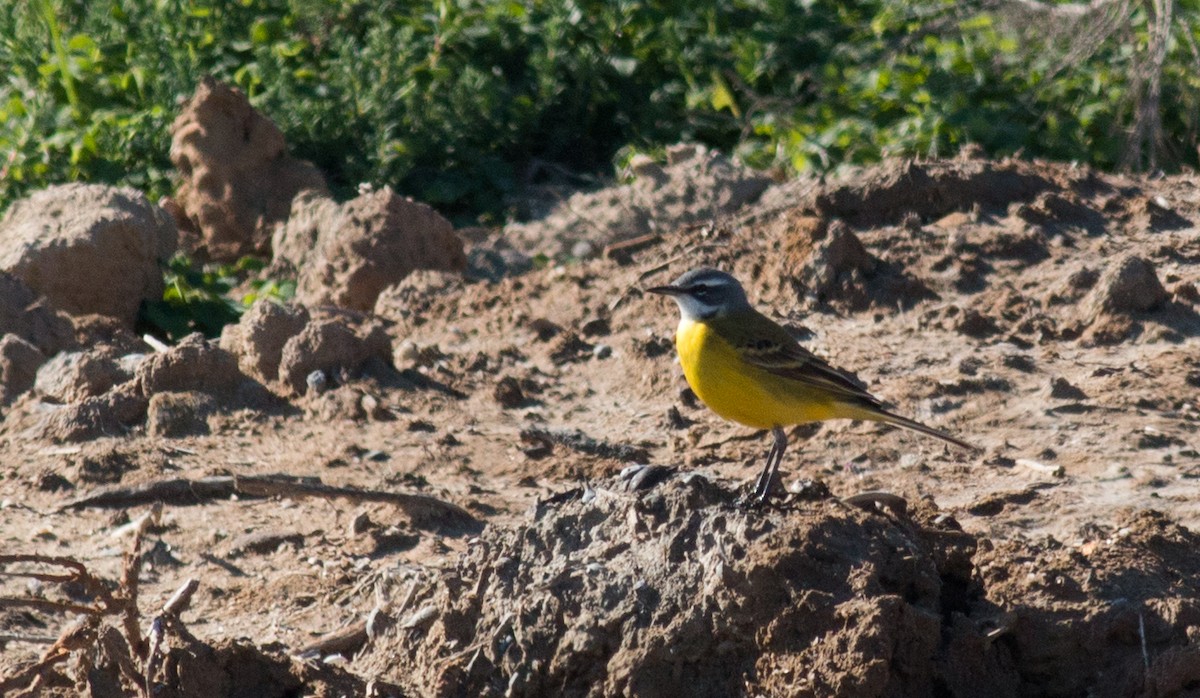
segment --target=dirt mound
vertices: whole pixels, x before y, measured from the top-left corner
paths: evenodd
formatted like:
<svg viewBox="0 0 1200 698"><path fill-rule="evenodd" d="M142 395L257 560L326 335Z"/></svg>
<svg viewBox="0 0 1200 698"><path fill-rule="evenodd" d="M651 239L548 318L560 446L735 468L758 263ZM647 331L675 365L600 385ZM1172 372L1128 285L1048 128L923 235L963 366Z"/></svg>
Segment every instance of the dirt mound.
<svg viewBox="0 0 1200 698"><path fill-rule="evenodd" d="M539 502L522 525L487 531L458 564L431 584L410 588L405 609L355 662L356 670L406 683L429 695L681 695L788 695L922 696L934 694L985 696L1160 695L1199 685L1200 656L1191 638L1200 628L1200 573L1191 554L1198 537L1154 512L1130 516L1114 531L1077 549L1054 542L980 542L927 502L910 512L868 513L834 500L798 502L772 511L747 511L731 492L695 474L673 478L645 493L630 492L628 477L615 478Z"/></svg>
<svg viewBox="0 0 1200 698"><path fill-rule="evenodd" d="M170 158L183 177L172 207L186 217L180 227L199 230L198 252L214 260L233 261L246 254L268 255L274 225L288 218L294 196L303 191L329 193L323 177L311 164L288 156L282 133L274 123L253 108L242 91L206 77L171 127L172 139Z"/></svg>
<svg viewBox="0 0 1200 698"><path fill-rule="evenodd" d="M626 493L621 478L570 491L538 504L527 524L487 532L454 569L413 597L417 602L386 639L378 638L359 668L426 688L433 695L679 695L686 685L689 695L929 695L939 688L963 695L1017 683L1006 653L984 641L982 629L953 618L968 609L972 598L970 558L976 541L952 529L895 521L829 502L770 512L744 510L730 492L697 475L675 478L647 494Z"/></svg>
<svg viewBox="0 0 1200 698"><path fill-rule="evenodd" d="M462 242L454 233L452 224L429 206L398 195L388 186L377 191L366 193L342 205L318 196L296 198L289 220L277 229L272 240L277 268L296 274L298 279L297 300L308 306L333 305L359 311L370 310L384 289L403 280L410 273L419 269L463 271L467 264Z"/></svg>
<svg viewBox="0 0 1200 698"><path fill-rule="evenodd" d="M220 346L237 357L239 366L244 372L268 385L273 385L279 378L279 366L284 347L291 338L299 334L309 322L310 314L302 305L285 305L263 299L257 302L242 317L238 323L225 326L220 339Z"/></svg>
<svg viewBox="0 0 1200 698"><path fill-rule="evenodd" d="M597 191L576 193L560 204L542 220L506 226L505 234L517 247L531 254L541 253L557 259L566 257L585 258L594 256L610 243L656 232L667 232L695 223L702 223L729 215L758 198L770 184L770 180L719 153L698 145L680 144L669 149L667 166L663 167L644 161L634 168L634 182Z"/></svg>
<svg viewBox="0 0 1200 698"><path fill-rule="evenodd" d="M1189 694L1200 688L1200 650L1195 641L1200 629L1200 565L1194 553L1200 537L1156 511L1123 512L1113 526L1090 527L1079 546L1066 546L1052 539L1039 542L1020 540L1000 542L975 559L989 598L1007 613L998 642L1011 647L1024 685L1042 695L1154 696Z"/></svg>
<svg viewBox="0 0 1200 698"><path fill-rule="evenodd" d="M32 343L46 356L51 356L74 343L74 331L70 319L64 314L48 307L29 287L16 277L0 270L0 334L11 333Z"/></svg>
<svg viewBox="0 0 1200 698"><path fill-rule="evenodd" d="M38 371L34 389L40 399L61 404L77 402L90 397L99 396L114 386L132 378L132 373L123 366L118 357L104 349L85 352L81 351L60 353L42 365Z"/></svg>
<svg viewBox="0 0 1200 698"><path fill-rule="evenodd" d="M165 212L147 201L140 192L101 185L69 184L47 188L13 204L0 223L0 268L23 281L30 289L44 296L52 307L73 315L95 313L118 318L128 327L132 327L142 300L162 297L161 262L172 255L176 246L176 229Z"/></svg>
<svg viewBox="0 0 1200 698"><path fill-rule="evenodd" d="M985 160L965 159L948 161L919 162L910 160L896 161L850 174L815 189L799 206L823 217L839 218L855 226L866 227L898 223L906 214L915 214L926 220L933 220L954 211L970 210L973 206L1003 210L1009 203L1030 200L1055 185L1044 170L1026 161L1008 160L997 163Z"/></svg>

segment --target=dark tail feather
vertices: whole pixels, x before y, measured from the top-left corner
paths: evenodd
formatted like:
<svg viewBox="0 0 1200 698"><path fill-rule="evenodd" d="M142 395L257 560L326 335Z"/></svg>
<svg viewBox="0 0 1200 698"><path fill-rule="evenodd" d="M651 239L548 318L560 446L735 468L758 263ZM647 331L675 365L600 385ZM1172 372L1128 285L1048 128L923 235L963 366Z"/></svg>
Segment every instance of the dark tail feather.
<svg viewBox="0 0 1200 698"><path fill-rule="evenodd" d="M964 449L972 451L982 451L980 447L961 440L945 432L907 418L882 410L878 410L873 418L882 422L904 427L942 440Z"/></svg>

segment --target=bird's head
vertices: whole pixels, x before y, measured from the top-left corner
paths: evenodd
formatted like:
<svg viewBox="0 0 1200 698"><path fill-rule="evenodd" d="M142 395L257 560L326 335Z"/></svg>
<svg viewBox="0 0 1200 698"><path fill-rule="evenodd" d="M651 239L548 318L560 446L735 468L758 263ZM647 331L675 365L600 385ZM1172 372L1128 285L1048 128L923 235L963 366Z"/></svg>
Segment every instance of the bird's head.
<svg viewBox="0 0 1200 698"><path fill-rule="evenodd" d="M734 277L724 272L710 268L699 268L686 272L669 285L648 288L646 291L670 296L676 301L684 318L691 320L702 320L750 308L744 289Z"/></svg>

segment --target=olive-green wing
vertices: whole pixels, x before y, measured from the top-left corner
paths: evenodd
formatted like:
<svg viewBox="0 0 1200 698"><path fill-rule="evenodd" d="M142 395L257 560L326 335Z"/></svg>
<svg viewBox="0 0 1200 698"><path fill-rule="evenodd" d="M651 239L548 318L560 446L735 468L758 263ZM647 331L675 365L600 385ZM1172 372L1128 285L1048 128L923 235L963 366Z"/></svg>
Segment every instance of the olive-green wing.
<svg viewBox="0 0 1200 698"><path fill-rule="evenodd" d="M742 328L749 331L738 333L734 339L735 345L741 355L747 362L781 378L805 384L830 393L834 398L859 406L876 408L881 407L879 400L866 391L860 381L850 374L835 368L803 347L784 329L765 317L761 317L757 322L743 324Z"/></svg>
<svg viewBox="0 0 1200 698"><path fill-rule="evenodd" d="M828 393L838 402L862 409L854 418L871 419L897 425L938 438L968 450L979 451L978 447L940 430L888 411L877 398L871 395L853 375L835 368L803 347L785 330L763 315L748 321L743 321L726 333L745 361L783 379L794 381Z"/></svg>

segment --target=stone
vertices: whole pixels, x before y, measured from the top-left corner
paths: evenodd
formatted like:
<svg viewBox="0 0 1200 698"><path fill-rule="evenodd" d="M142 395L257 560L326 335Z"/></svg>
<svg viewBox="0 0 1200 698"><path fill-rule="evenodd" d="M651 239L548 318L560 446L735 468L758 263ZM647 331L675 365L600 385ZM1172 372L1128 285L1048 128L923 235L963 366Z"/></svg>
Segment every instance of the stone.
<svg viewBox="0 0 1200 698"><path fill-rule="evenodd" d="M50 187L14 204L0 223L0 269L18 278L34 292L45 297L50 306L71 315L100 314L120 319L128 328L133 326L143 300L161 298L163 287L161 263L176 251L176 228L169 216L134 189L78 183Z"/></svg>

